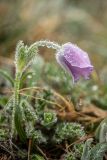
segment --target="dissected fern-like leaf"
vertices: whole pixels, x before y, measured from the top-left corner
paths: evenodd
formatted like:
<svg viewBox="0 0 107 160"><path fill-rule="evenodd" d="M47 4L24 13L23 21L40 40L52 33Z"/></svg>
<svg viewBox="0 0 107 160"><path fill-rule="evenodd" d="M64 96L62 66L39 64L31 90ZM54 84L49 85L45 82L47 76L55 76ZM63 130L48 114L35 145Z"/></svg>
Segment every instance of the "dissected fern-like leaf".
<svg viewBox="0 0 107 160"><path fill-rule="evenodd" d="M107 118L105 118L100 124L97 128L95 132L95 136L97 140L98 138L99 142L106 142L107 126Z"/></svg>
<svg viewBox="0 0 107 160"><path fill-rule="evenodd" d="M99 141L100 143L107 142L107 124L105 123L103 123L100 130L99 135Z"/></svg>
<svg viewBox="0 0 107 160"><path fill-rule="evenodd" d="M15 58L16 67L20 72L22 70L25 64L25 63L26 49L25 49L23 41L19 41L19 42L16 47L16 51Z"/></svg>
<svg viewBox="0 0 107 160"><path fill-rule="evenodd" d="M103 157L105 153L107 150L107 143L99 143L91 149L90 154L90 160L103 160Z"/></svg>
<svg viewBox="0 0 107 160"><path fill-rule="evenodd" d="M15 58L16 68L19 72L23 72L31 63L35 56L38 51L38 50L37 46L33 45L35 46L29 47L25 46L23 42L24 41L19 41L19 43L17 45L16 49L16 53Z"/></svg>
<svg viewBox="0 0 107 160"><path fill-rule="evenodd" d="M37 119L37 115L36 115L34 110L32 106L27 102L27 100L22 99L20 103L20 104L23 109L23 110L25 117L26 120L31 120L36 121Z"/></svg>
<svg viewBox="0 0 107 160"><path fill-rule="evenodd" d="M90 160L90 150L91 144L93 140L91 137L90 139L88 139L85 143L83 150L83 154L82 155L81 160Z"/></svg>

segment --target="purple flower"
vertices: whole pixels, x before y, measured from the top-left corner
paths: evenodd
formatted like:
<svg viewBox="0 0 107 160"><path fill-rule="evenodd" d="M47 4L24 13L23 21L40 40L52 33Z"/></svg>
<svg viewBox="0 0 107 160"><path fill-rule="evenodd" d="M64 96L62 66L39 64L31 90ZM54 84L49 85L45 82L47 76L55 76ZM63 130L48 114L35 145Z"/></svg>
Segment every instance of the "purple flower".
<svg viewBox="0 0 107 160"><path fill-rule="evenodd" d="M93 67L90 62L88 55L85 51L81 50L80 48L75 45L71 43L67 43L63 45L62 46L61 48L56 55L56 58L59 64L72 75L73 79L74 82L78 81L80 77L81 76L82 76L86 79L89 79L89 75L90 75L93 69Z"/></svg>

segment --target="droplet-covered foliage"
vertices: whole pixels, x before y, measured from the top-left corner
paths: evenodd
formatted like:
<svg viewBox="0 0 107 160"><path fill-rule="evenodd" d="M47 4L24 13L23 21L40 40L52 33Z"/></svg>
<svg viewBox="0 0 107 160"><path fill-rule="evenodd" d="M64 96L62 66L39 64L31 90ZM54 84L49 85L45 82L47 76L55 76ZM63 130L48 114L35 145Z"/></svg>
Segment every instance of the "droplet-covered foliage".
<svg viewBox="0 0 107 160"><path fill-rule="evenodd" d="M35 57L38 52L38 47L43 46L50 48L56 49L55 56L58 61L62 65L64 69L71 72L75 81L77 81L81 75L87 79L93 68L91 64L87 54L83 51L77 47L72 44L66 44L61 46L56 43L48 41L42 41L36 42L29 47L25 45L21 40L16 47L16 52L15 59L16 69L15 82L7 76L9 80L14 87L14 94L5 109L7 114L9 114L9 121L12 125L12 134L9 134L10 130L5 134L4 130L0 130L1 131L0 136L0 141L4 139L7 140L8 138L7 134L11 135L11 139L18 141L23 144L26 145L29 140L33 141L32 146L32 153L34 149L36 154L32 154L30 158L32 159L44 159L45 155L42 150L51 158L51 154L53 159L76 160L76 159L87 160L102 160L104 156L107 146L107 142L99 143L96 145L93 143L92 145L92 140L87 140L85 143L83 140L81 144L78 140L80 140L86 135L85 131L82 125L78 123L74 122L68 122L65 120L62 121L59 117L55 108L55 104L52 103L53 99L53 94L48 90L43 90L39 92L39 99L38 94L34 94L34 92L27 92L27 94L23 94L20 89L21 89L22 84L21 80L23 79L23 75L30 64ZM54 149L59 151L57 156L53 150ZM25 153L24 160L28 158ZM103 128L103 135L106 132ZM44 154L41 157L38 153ZM52 150L49 148L53 147ZM25 152L28 153L28 151ZM2 74L5 75L7 74Z"/></svg>

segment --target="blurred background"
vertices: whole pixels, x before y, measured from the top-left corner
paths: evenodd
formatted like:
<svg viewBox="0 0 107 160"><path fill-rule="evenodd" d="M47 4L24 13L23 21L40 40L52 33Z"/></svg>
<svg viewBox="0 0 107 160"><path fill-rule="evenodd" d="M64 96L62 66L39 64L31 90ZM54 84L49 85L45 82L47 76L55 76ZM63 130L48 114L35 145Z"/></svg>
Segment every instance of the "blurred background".
<svg viewBox="0 0 107 160"><path fill-rule="evenodd" d="M61 44L69 41L76 44L83 49L88 52L93 64L95 67L96 71L104 83L106 82L107 66L106 62L107 60L107 0L92 0L88 1L84 0L22 0L0 0L0 64L5 63L11 63L11 59L10 58L14 59L14 55L16 44L19 40L23 40L28 45L38 40L43 39L48 39L57 42ZM42 48L40 53L44 56L45 60L50 60L54 59L54 55L52 54L50 49ZM7 62L5 61L4 57L7 58Z"/></svg>

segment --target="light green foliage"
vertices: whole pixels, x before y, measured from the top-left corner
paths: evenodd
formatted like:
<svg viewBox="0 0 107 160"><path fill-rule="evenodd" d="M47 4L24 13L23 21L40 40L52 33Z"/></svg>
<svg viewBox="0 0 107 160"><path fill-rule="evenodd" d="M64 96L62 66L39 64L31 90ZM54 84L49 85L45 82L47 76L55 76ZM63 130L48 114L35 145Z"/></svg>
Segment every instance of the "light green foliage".
<svg viewBox="0 0 107 160"><path fill-rule="evenodd" d="M93 140L91 137L90 139L88 139L85 143L83 150L83 154L82 155L81 160L90 160L90 152L91 144Z"/></svg>
<svg viewBox="0 0 107 160"><path fill-rule="evenodd" d="M21 82L21 78L23 71L25 71L26 68L30 65L36 54L38 50L38 47L34 45L29 47L23 45L25 44L21 41L20 41L17 46L16 49L15 61L16 67L16 71L14 87L14 102L13 106L14 106L13 110L12 115L13 118L11 118L15 120L13 121L12 119L12 126L14 126L15 123L15 127L19 135L21 140L24 141L25 141L26 137L26 135L22 125L21 122L23 119L23 115L24 115L22 110L21 109L20 100L19 91ZM13 128L14 130L14 127L12 127ZM13 136L13 133L12 134Z"/></svg>
<svg viewBox="0 0 107 160"><path fill-rule="evenodd" d="M34 121L34 123L37 119L37 116L34 109L29 103L27 100L22 98L21 103L20 101L20 105L22 109L23 114L23 118L25 118L25 120L30 121Z"/></svg>
<svg viewBox="0 0 107 160"><path fill-rule="evenodd" d="M32 132L32 137L35 142L39 144L42 143L42 144L47 143L47 139L46 138L42 133L40 130L36 130Z"/></svg>
<svg viewBox="0 0 107 160"><path fill-rule="evenodd" d="M15 111L15 115L13 116L14 120L14 123L13 124L15 125L15 129L16 129L21 140L21 141L25 143L26 141L27 136L26 135L25 131L23 127L23 119L22 115L23 115L21 110L19 106L16 106ZM13 132L12 134L14 134Z"/></svg>
<svg viewBox="0 0 107 160"><path fill-rule="evenodd" d="M107 124L105 123L104 122L101 126L101 128L99 134L99 141L100 143L105 142L107 142Z"/></svg>
<svg viewBox="0 0 107 160"><path fill-rule="evenodd" d="M100 143L105 142L107 142L107 118L105 118L100 124L96 130L95 135L96 139L98 139Z"/></svg>
<svg viewBox="0 0 107 160"><path fill-rule="evenodd" d="M98 143L97 145L92 148L91 147L90 154L90 160L103 160L103 157L105 153L107 150L107 143Z"/></svg>
<svg viewBox="0 0 107 160"><path fill-rule="evenodd" d="M58 89L60 89L61 93L65 93L71 96L71 90L72 88L72 96L73 102L76 102L76 98L78 98L81 91L85 91L87 87L91 86L88 92L89 96L89 102L93 98L90 96L93 91L92 86L93 88L91 81L83 84L84 85L77 85L77 87L71 88L71 82L71 78L58 68L56 64L48 63L45 67L43 60L40 65L38 58L34 66L33 66L35 71L37 67L37 74L32 72L24 72L31 63L38 51L38 46L46 46L49 48L57 49L61 47L49 41L42 41L35 43L29 47L25 46L23 42L21 41L17 44L15 60L16 66L16 74L15 81L6 73L0 70L0 74L8 79L14 88L14 93L9 100L7 104L4 108L6 115L5 113L6 118L9 117L9 122L11 122L11 129L12 138L17 138L17 135L24 144L26 144L27 140L30 139L32 140L32 148L38 144L44 147L45 143L45 150L49 147L48 145L52 144L52 146L61 145L65 147L65 141L69 145L79 139L85 136L85 131L81 124L77 123L63 121L59 120L55 111L55 104L54 106L55 97L50 89L46 89L35 92L27 90L25 94L20 96L20 89L25 85L25 81L28 76L33 76L32 81L26 84L30 86L33 81L39 82L42 73L46 74L43 78L44 84L48 81L49 84L56 87ZM79 159L84 160L102 160L106 150L107 150L107 144L101 142L106 142L107 127L106 120L101 123L96 132L96 136L101 143L95 144L97 145L92 144L92 139L87 140L86 143L82 142L78 144L76 143L70 146L67 153L63 156L64 160L75 160ZM3 129L5 120L5 117L0 115L0 128L2 125L2 129L0 129L0 141L5 139L10 135L9 130ZM45 160L41 155L36 154L31 156L31 160ZM0 102L0 105L3 106L5 102ZM40 69L45 69L42 71L40 73ZM66 149L62 147L61 150L62 155L62 148ZM4 127L9 129L7 126ZM98 98L98 93L97 96Z"/></svg>
<svg viewBox="0 0 107 160"><path fill-rule="evenodd" d="M84 146L83 154L82 155L81 160L103 160L104 155L107 150L107 143L99 143L92 147L91 145L92 141L92 139L88 139L90 140L87 140Z"/></svg>
<svg viewBox="0 0 107 160"><path fill-rule="evenodd" d="M0 95L0 105L2 108L6 107L6 105L8 101L8 97L4 96L5 95Z"/></svg>
<svg viewBox="0 0 107 160"><path fill-rule="evenodd" d="M64 140L68 140L73 142L76 138L79 138L85 136L85 133L83 128L80 124L76 123L68 122L62 122L58 124L57 125L55 131L55 136L54 134L53 141L59 143L60 143Z"/></svg>
<svg viewBox="0 0 107 160"><path fill-rule="evenodd" d="M19 72L23 72L30 64L33 59L37 53L38 52L38 48L36 46L28 47L24 45L23 41L20 41L17 45L16 49L16 53L15 58L16 68L18 71Z"/></svg>
<svg viewBox="0 0 107 160"><path fill-rule="evenodd" d="M47 128L49 128L53 126L57 121L57 118L56 113L52 112L44 112L43 115L43 119L41 120L41 124Z"/></svg>
<svg viewBox="0 0 107 160"><path fill-rule="evenodd" d="M52 95L51 91L47 89L48 90L45 90L41 93L37 93L37 97L41 98L35 101L35 106L37 114L40 116L40 115L43 116L43 111L48 108L50 107L48 107L49 103L46 102L49 100L51 100L52 96ZM46 100L46 101L45 102L45 100Z"/></svg>
<svg viewBox="0 0 107 160"><path fill-rule="evenodd" d="M47 143L47 139L46 138L41 131L42 130L36 129L35 129L34 125L31 123L27 123L26 126L26 132L28 140L29 138L33 140L36 144L42 144L40 143L44 144L45 143L46 144Z"/></svg>
<svg viewBox="0 0 107 160"><path fill-rule="evenodd" d="M17 70L22 71L26 64L25 60L26 58L26 52L27 48L25 48L23 41L21 41L17 44L15 57L16 69L19 69Z"/></svg>
<svg viewBox="0 0 107 160"><path fill-rule="evenodd" d="M84 144L82 141L81 143L75 144L73 148L74 152L75 152L75 156L76 158L80 158L81 157L83 152Z"/></svg>
<svg viewBox="0 0 107 160"><path fill-rule="evenodd" d="M9 116L6 112L8 112L6 110L6 106L3 106L2 110L1 108L0 111L0 141L4 141L8 139L9 137L9 128L8 124ZM0 106L1 107L3 105L5 105L7 100L5 99L1 99ZM8 109L9 112L7 113L11 114L11 107L9 111Z"/></svg>
<svg viewBox="0 0 107 160"><path fill-rule="evenodd" d="M66 122L58 122L57 119L58 119L56 113L51 109L49 104L44 100L51 100L52 96L52 92L51 94L50 90L44 90L36 95L38 98L38 96L41 98L36 100L34 108L29 102L27 101L31 99L26 99L25 101L25 97L22 96L21 105L21 107L20 107L23 113L23 122L25 125L26 134L28 138L36 139L35 140L35 142L40 143L48 143L50 142L54 144L63 142L66 140L72 142L77 138L79 138L85 135L84 129L83 128L80 124L76 123ZM45 129L46 133L44 134L43 135ZM49 131L52 130L51 132ZM79 153L79 148L78 151ZM24 101L23 99L24 97Z"/></svg>
<svg viewBox="0 0 107 160"><path fill-rule="evenodd" d="M37 118L36 114L33 108L27 101L28 100L26 100L22 98L21 102L20 103L19 107L16 108L15 116L15 121L16 119L15 123L15 127L17 127L17 131L20 137L21 140L22 138L22 141L26 139L27 136L28 138L30 134L31 135L30 131L31 133L34 129L34 126L36 122ZM24 128L21 123L22 121L24 126L25 124L25 127L26 133L23 128ZM17 111L18 113L17 115L16 113Z"/></svg>
<svg viewBox="0 0 107 160"><path fill-rule="evenodd" d="M14 96L13 95L9 98L8 102L4 105L5 114L9 114L9 116L12 115L13 105L14 100Z"/></svg>
<svg viewBox="0 0 107 160"><path fill-rule="evenodd" d="M92 144L91 144L93 140L92 139L88 139L85 143L86 144L82 143L84 144L77 144L74 146L74 150L65 154L64 156L64 160L75 160L79 159L84 160L103 160L104 155L107 150L107 143L99 143L93 146Z"/></svg>

